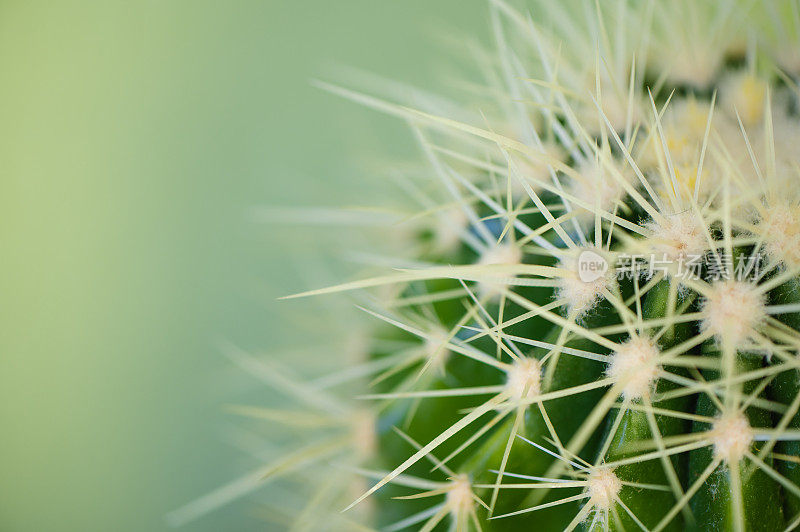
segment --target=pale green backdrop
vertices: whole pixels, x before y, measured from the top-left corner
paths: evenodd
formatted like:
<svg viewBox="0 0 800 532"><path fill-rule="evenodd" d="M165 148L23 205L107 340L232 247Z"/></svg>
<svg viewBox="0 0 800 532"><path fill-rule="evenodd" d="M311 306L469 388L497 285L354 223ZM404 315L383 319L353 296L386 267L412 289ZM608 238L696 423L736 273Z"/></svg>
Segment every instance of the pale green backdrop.
<svg viewBox="0 0 800 532"><path fill-rule="evenodd" d="M228 420L220 406L237 395L241 377L217 351L217 338L229 338L248 348L275 348L292 343L273 298L300 288L293 261L269 227L254 223L247 210L258 205L312 205L361 202L380 192L380 184L368 184L357 162L359 154L386 153L398 158L414 152L402 125L312 88L307 79L328 74L335 65L352 65L434 87L439 65L446 57L435 35L444 27L482 35L487 9L482 0L155 1L3 1L0 5L0 524L1 531L156 531L166 528L163 514L254 466L253 458L243 457L224 441ZM213 514L185 530L264 530L247 500Z"/></svg>

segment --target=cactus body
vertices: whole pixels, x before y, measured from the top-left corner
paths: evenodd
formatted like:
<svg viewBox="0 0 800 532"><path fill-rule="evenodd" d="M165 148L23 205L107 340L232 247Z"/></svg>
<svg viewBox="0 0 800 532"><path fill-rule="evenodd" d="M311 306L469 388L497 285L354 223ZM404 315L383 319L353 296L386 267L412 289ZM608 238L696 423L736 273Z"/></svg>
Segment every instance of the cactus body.
<svg viewBox="0 0 800 532"><path fill-rule="evenodd" d="M345 446L297 471L308 494L328 484L336 495L306 507L301 514L314 530L379 526L388 530L783 530L800 524L800 405L798 380L800 337L800 125L798 92L800 27L797 0L767 2L647 2L537 1L530 17L499 0L490 1L493 51L469 50L485 77L479 114L420 91L401 103L371 93L402 94L406 88L376 80L362 92L321 83L329 91L409 121L426 167L401 179L405 191L423 207L415 209L400 201L408 262L388 270L382 262L352 282L298 294L323 298L334 292L354 292L376 328L367 354L326 391L342 401L341 413L366 408L377 444L360 454ZM334 426L343 414L322 413ZM319 415L320 403L303 404Z"/></svg>

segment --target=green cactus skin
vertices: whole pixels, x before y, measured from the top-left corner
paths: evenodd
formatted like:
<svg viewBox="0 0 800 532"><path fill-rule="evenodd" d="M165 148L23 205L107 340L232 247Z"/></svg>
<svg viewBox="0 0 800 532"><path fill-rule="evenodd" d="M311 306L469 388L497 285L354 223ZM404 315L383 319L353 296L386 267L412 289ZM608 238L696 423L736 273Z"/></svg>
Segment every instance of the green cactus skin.
<svg viewBox="0 0 800 532"><path fill-rule="evenodd" d="M800 395L800 372L795 369L779 373L771 384L769 390L771 397L775 400L788 406L797 402ZM771 302L775 304L790 304L800 302L800 280L793 279L777 287L771 294ZM777 470L795 485L800 486L800 461L782 460L775 460L775 466ZM800 458L800 441L781 441L776 444L775 451L787 457ZM791 516L800 514L800 497L784 489L786 515ZM789 313L780 316L780 320L796 330L800 330L800 313ZM794 413L789 424L789 428L800 428L800 413Z"/></svg>
<svg viewBox="0 0 800 532"><path fill-rule="evenodd" d="M677 502L672 492L650 492L625 486L620 495L625 503L640 519L645 526L654 527ZM630 443L653 438L651 426L646 413L642 411L629 410L625 413L606 454L607 461L628 457L636 453L629 453L626 448ZM669 485L669 481L663 465L656 461L648 461L620 467L617 471L618 476L623 479L638 482L665 485ZM666 317L669 301L670 282L661 280L646 296L643 307L644 318ZM656 423L661 436L669 436L685 433L690 423L685 420L671 417L655 415ZM686 324L681 324L668 329L660 339L659 347L663 350L676 345L690 338L692 332ZM681 397L654 403L656 407L679 411L691 411L694 407L692 397ZM686 457L671 457L672 466L679 478L685 481L687 470ZM618 509L624 530L639 528L637 524L625 513ZM659 381L655 392L660 393L676 389L678 385L665 381ZM665 530L681 530L683 526L682 520L679 515ZM614 522L611 527L616 530L618 525ZM609 426L613 422L609 416ZM692 301L682 302L687 305Z"/></svg>
<svg viewBox="0 0 800 532"><path fill-rule="evenodd" d="M782 530L786 525L780 502L782 498L780 486L770 479L763 471L757 470L746 480L745 469L739 465L743 495L743 515L746 521L745 530L764 531ZM733 530L735 517L730 494L731 490L730 466L719 466L692 501L692 508L696 521L696 530ZM712 462L712 450L707 448L690 453L689 476L692 481ZM769 413L755 408L747 408L746 415L753 427L770 426L771 420ZM762 357L739 354L736 367L741 373L762 367ZM709 398L702 395L697 404L697 414L714 415L717 410ZM703 423L695 423L695 430L709 430L709 426ZM756 384L750 383L743 387L746 394L754 390ZM757 454L758 446L754 445L751 450Z"/></svg>
<svg viewBox="0 0 800 532"><path fill-rule="evenodd" d="M546 405L546 411L559 436L567 440L579 429L582 420L602 396L602 391L593 391L573 397L552 401ZM549 527L554 530L562 528L568 524L575 512L575 507L568 505L561 505L542 511L496 521L489 530L515 530L536 526ZM561 356L558 361L558 365L550 391L559 390L593 381L599 377L603 369L601 364L569 356ZM507 470L528 475L543 475L553 462L552 457L530 445L515 445ZM494 441L487 442L487 446L477 451L471 462L465 465L473 471L487 468L501 460L508 431L500 430ZM524 428L521 435L534 442L550 435L545 422L538 409L529 408L525 415ZM505 496L497 510L498 515L521 508L526 495L521 489L509 496ZM584 339L573 339L565 343L566 347L587 350L597 350L598 346ZM561 328L554 328L543 340L548 343L556 343L561 332ZM540 358L546 353L542 348L536 348L530 355ZM601 312L592 321L598 324L609 315ZM598 433L587 446L591 448L597 445ZM568 494L564 491L559 497ZM543 502L551 502L552 498Z"/></svg>

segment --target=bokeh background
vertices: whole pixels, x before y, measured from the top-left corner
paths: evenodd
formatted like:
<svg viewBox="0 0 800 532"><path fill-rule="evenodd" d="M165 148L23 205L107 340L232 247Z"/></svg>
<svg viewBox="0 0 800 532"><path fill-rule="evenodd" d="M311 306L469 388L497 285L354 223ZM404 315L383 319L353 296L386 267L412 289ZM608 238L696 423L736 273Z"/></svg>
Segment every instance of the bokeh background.
<svg viewBox="0 0 800 532"><path fill-rule="evenodd" d="M382 200L382 176L366 173L358 158L377 153L400 159L415 152L404 125L313 88L308 81L350 65L436 89L449 53L440 36L451 29L480 37L486 32L486 6L482 0L213 1L209 0L67 1L0 1L0 393L0 531L155 531L167 529L164 514L258 465L230 446L224 435L232 422L222 407L244 387L259 386L219 354L219 339L228 339L248 349L281 349L294 341L277 297L304 288L301 239L288 244L280 225L263 224L253 213L261 206L362 204ZM268 530L251 506L258 493L181 529L186 530Z"/></svg>

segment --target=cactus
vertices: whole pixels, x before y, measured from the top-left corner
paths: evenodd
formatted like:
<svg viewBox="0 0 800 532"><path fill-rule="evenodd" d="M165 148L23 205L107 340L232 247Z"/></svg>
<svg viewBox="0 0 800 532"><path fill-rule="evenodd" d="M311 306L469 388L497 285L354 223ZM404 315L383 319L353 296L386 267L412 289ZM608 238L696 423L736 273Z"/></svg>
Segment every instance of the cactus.
<svg viewBox="0 0 800 532"><path fill-rule="evenodd" d="M406 121L419 144L426 169L398 178L403 191L421 207L406 206L396 225L381 228L383 240L399 242L404 258L346 283L297 294L314 302L348 292L373 325L358 359L334 374L308 381L275 362L266 363L238 351L234 358L292 399L291 408L241 407L238 413L302 431L281 439L286 448L247 488L267 484L288 494L269 513L285 513L297 530L735 530L788 530L800 525L800 320L800 89L800 12L798 1L539 1L524 13L499 0L491 0L489 8L495 50L486 51L467 38L459 41L485 75L479 110L378 78L361 78L365 91L319 82L326 90ZM204 502L206 509L231 498L223 493Z"/></svg>

